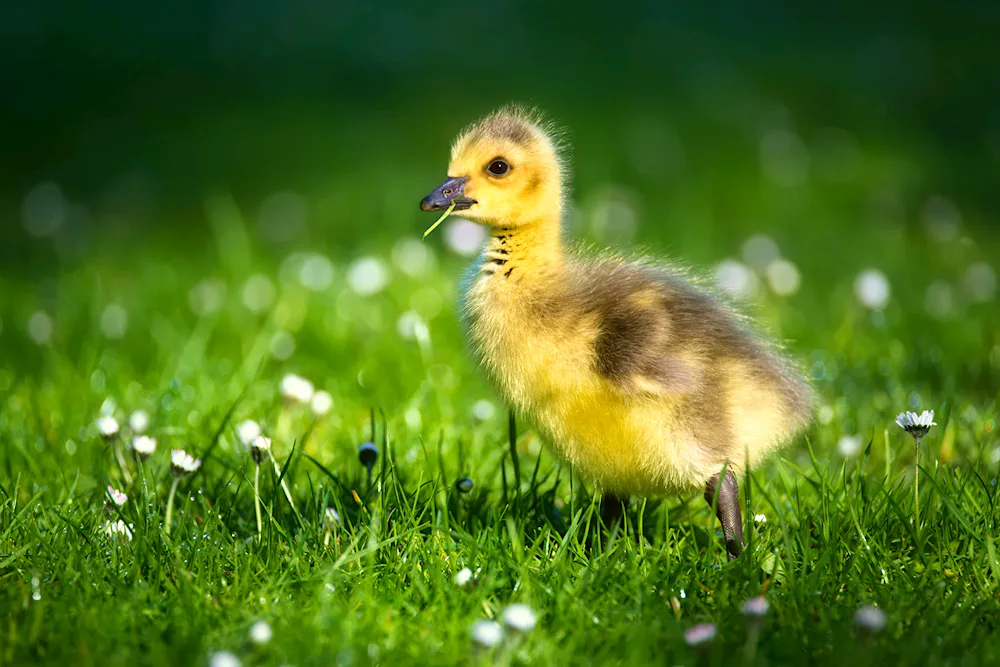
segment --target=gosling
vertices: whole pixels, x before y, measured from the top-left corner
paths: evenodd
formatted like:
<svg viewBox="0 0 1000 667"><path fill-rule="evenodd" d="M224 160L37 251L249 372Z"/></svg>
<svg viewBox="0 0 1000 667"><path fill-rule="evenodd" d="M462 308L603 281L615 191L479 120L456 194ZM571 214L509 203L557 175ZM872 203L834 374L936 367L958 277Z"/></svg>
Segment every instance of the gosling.
<svg viewBox="0 0 1000 667"><path fill-rule="evenodd" d="M464 129L453 145L447 179L420 202L422 211L456 211L489 229L489 239L463 286L463 318L474 355L506 401L532 421L550 444L554 454L603 491L602 513L606 521L618 520L628 496L659 496L701 491L721 522L729 559L737 557L744 547L737 475L759 462L809 424L813 391L796 366L721 298L686 277L683 271L661 263L574 250L563 241L561 224L566 200L567 165L552 127L533 111L507 106Z"/></svg>

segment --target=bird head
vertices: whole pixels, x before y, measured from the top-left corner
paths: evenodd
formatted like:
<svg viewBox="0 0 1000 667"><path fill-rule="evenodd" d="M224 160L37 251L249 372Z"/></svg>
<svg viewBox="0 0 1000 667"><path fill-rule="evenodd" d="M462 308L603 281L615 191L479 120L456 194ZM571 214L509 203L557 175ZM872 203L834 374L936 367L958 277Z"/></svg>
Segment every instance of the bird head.
<svg viewBox="0 0 1000 667"><path fill-rule="evenodd" d="M536 113L515 107L507 107L486 116L463 131L453 145L447 179L420 202L423 211L463 211L463 217L490 227L512 228L541 223L559 224L562 206L563 167L553 130Z"/></svg>

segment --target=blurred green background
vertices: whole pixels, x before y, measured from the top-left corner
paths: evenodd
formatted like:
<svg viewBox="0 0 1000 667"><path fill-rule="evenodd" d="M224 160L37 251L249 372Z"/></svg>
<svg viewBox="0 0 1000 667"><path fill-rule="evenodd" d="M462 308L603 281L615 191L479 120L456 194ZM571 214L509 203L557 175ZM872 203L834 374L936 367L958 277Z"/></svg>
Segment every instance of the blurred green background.
<svg viewBox="0 0 1000 667"><path fill-rule="evenodd" d="M6 288L0 296L6 364L21 373L40 368L28 323L36 312L63 313L54 334L72 358L86 328L73 331L73 311L95 326L108 303L122 303L135 324L159 308L189 325L197 318L183 307L197 279L218 276L237 295L252 272L271 274L298 252L316 252L331 260L338 291L358 257L381 257L390 283L409 279L390 255L430 223L415 205L445 174L449 142L462 126L508 100L538 105L566 129L572 146L574 211L568 222L574 237L676 257L708 272L729 258L728 275L799 354L819 364L836 346L872 344L865 364L897 344L894 360L913 364L905 374L939 393L960 385L996 397L998 352L994 322L1000 151L1000 77L995 39L1000 9L986 3L910 3L905 10L859 3L808 6L789 2L726 2L700 7L647 2L552 4L236 2L7 3L0 10L3 158L0 168L0 267ZM445 310L431 328L458 343L453 314L454 283L467 258L449 250L446 234L429 239ZM891 294L875 308L859 307L859 275L870 268L886 278ZM315 331L296 350L334 359L361 352L353 339L336 348ZM792 283L776 289L768 268L778 254L792 264ZM390 291L388 319L407 309L412 295ZM122 348L137 364L152 363L138 344ZM876 331L873 339L853 337L857 320ZM789 279L788 265L779 266L776 279ZM365 330L375 338L392 329Z"/></svg>
<svg viewBox="0 0 1000 667"><path fill-rule="evenodd" d="M723 2L700 8L650 2L547 4L504 2L460 7L450 3L154 2L132 5L104 0L85 4L45 0L35 3L5 3L0 13L3 102L4 264L24 256L11 250L20 198L39 181L53 179L70 199L88 204L97 227L110 215L132 231L157 225L196 233L204 188L224 185L253 210L270 191L294 187L311 197L342 195L347 201L309 217L309 230L352 235L358 216L380 216L378 228L388 232L412 223L399 210L386 217L368 197L350 197L351 188L381 189L385 201L400 191L415 197L443 170L446 143L461 124L503 102L518 100L540 105L568 127L579 156L577 190L582 196L608 181L627 183L645 197L666 191L677 197L695 183L714 197L713 228L724 234L755 211L725 209L725 202L752 185L741 169L757 162L761 135L779 127L795 131L811 158L810 177L822 177L825 163L845 158L821 128L840 128L864 157L889 157L894 174L853 173L856 178L880 176L898 191L911 221L924 196L944 191L975 222L1000 206L995 174L1000 154L1000 85L995 38L1000 11L986 2L955 3L945 11L933 3L909 3L905 12L858 2L810 6L788 2Z"/></svg>
<svg viewBox="0 0 1000 667"><path fill-rule="evenodd" d="M769 664L853 662L852 615L857 606L876 602L892 616L872 665L991 659L996 615L995 502L999 464L1000 320L997 307L1000 240L1000 2L902 4L770 2L467 3L186 0L139 2L40 0L0 4L0 472L1 664L196 664L206 652L244 646L250 621L270 617L277 632L272 647L285 664L375 663L381 645L387 663L465 664L470 623L517 599L535 604L545 628L525 645L538 664L662 660L690 665L680 627L712 619L730 649L742 641L740 603L774 576L775 629L758 655ZM572 148L573 190L566 231L575 239L680 260L733 293L803 361L819 392L815 423L788 449L755 473L751 503L759 546L733 567L719 566L700 497L641 504L650 539L621 539L610 560L565 551L566 521L578 521L591 499L522 422L517 446L525 475L541 470L524 502L507 502L507 411L466 355L455 307L459 280L484 231L454 216L424 242L419 237L435 217L419 212L418 201L445 177L450 142L463 125L511 100L542 107L563 129ZM234 427L246 419L262 423L305 519L287 512L272 480L264 497L276 513L259 544L249 480L252 462ZM130 435L136 413L160 445L148 468L153 504L125 482L94 422L113 415ZM938 426L921 443L922 523L908 524L914 444L892 419L906 409L934 409ZM356 445L371 438L380 444L410 502L367 493ZM172 541L159 530L174 446L206 459L201 473L182 483ZM107 538L106 485L129 491L123 521L134 522L135 541ZM281 378L298 373L328 393L321 410L281 400ZM459 475L476 482L467 517L438 510ZM345 538L327 550L320 531L327 508L340 507ZM379 549L363 555L372 507L388 511ZM476 593L447 585L449 572L466 563L478 573Z"/></svg>

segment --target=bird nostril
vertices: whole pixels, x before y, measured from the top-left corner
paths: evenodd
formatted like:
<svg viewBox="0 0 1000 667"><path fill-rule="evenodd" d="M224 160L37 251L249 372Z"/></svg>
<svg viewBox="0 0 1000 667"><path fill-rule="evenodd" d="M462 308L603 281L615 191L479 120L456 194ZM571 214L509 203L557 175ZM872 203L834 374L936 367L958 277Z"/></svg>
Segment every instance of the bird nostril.
<svg viewBox="0 0 1000 667"><path fill-rule="evenodd" d="M442 194L446 196L451 196L453 192L453 190L449 188L445 188L447 189L442 190Z"/></svg>

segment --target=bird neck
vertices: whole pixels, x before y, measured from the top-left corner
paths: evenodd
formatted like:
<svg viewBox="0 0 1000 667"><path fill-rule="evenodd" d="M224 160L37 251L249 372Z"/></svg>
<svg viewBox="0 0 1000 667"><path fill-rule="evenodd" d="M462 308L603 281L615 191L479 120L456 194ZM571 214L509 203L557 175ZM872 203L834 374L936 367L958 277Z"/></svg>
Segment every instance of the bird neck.
<svg viewBox="0 0 1000 667"><path fill-rule="evenodd" d="M481 272L518 284L528 284L553 278L562 273L564 258L560 224L557 220L541 220L515 226L495 226L490 229L490 237L484 249L481 266Z"/></svg>

